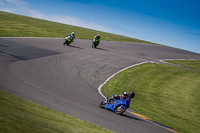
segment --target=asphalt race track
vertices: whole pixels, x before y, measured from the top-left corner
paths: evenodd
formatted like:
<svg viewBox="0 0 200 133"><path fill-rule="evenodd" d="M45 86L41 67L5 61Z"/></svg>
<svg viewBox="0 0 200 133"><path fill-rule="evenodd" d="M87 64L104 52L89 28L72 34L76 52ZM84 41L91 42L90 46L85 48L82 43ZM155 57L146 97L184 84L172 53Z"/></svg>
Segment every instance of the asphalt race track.
<svg viewBox="0 0 200 133"><path fill-rule="evenodd" d="M162 59L200 59L200 54L198 54L178 49L168 47L142 44L125 43L106 41L101 41L100 46L96 49L92 48L91 40L85 40L77 39L69 46L63 46L64 39L52 38L0 38L0 89L53 109L103 127L120 133L166 133L170 131L143 120L127 112L122 115L117 115L110 111L98 107L103 98L98 92L98 88L109 76L124 68L145 61L156 61Z"/></svg>

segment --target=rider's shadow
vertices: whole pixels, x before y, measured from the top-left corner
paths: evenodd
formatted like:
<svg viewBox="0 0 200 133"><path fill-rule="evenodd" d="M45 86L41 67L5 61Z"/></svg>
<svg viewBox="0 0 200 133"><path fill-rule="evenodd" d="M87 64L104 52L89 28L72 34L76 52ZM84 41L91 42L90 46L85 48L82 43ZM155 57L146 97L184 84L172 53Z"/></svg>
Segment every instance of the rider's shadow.
<svg viewBox="0 0 200 133"><path fill-rule="evenodd" d="M139 119L125 114L119 114L119 115L132 119L142 121L142 119Z"/></svg>
<svg viewBox="0 0 200 133"><path fill-rule="evenodd" d="M95 48L99 50L109 51L109 50L101 48Z"/></svg>
<svg viewBox="0 0 200 133"><path fill-rule="evenodd" d="M143 120L135 117L129 116L131 115L127 115L125 114L126 110L123 114L117 114L115 115L119 115L127 118L136 120L143 121ZM112 111L108 109L107 108L108 111L112 112L114 111Z"/></svg>
<svg viewBox="0 0 200 133"><path fill-rule="evenodd" d="M70 47L74 48L83 49L83 48L71 45L67 45Z"/></svg>

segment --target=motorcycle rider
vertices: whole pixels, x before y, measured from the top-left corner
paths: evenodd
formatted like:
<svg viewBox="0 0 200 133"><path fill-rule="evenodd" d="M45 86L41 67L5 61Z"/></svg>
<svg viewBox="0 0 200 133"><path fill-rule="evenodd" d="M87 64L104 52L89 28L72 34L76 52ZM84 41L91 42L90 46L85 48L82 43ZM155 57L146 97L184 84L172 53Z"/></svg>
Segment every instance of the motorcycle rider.
<svg viewBox="0 0 200 133"><path fill-rule="evenodd" d="M120 95L115 95L115 96L108 99L108 103L113 103L115 98L117 100L121 98L124 99L130 98L128 100L130 101L135 95L135 94L132 90L130 93L126 92L124 92Z"/></svg>
<svg viewBox="0 0 200 133"><path fill-rule="evenodd" d="M72 37L71 34L67 34L66 37L70 36L71 37Z"/></svg>
<svg viewBox="0 0 200 133"><path fill-rule="evenodd" d="M74 41L75 37L75 33L73 32L70 34L72 38L72 43Z"/></svg>
<svg viewBox="0 0 200 133"><path fill-rule="evenodd" d="M122 98L125 99L128 97L129 97L129 96L128 92L123 92L121 95Z"/></svg>
<svg viewBox="0 0 200 133"><path fill-rule="evenodd" d="M75 35L75 33L73 32L65 36L68 37L66 36L71 36L74 41Z"/></svg>
<svg viewBox="0 0 200 133"><path fill-rule="evenodd" d="M100 34L98 34L93 38L99 40L100 38Z"/></svg>
<svg viewBox="0 0 200 133"><path fill-rule="evenodd" d="M94 37L95 41L98 40L98 45L100 41L100 34L98 34Z"/></svg>
<svg viewBox="0 0 200 133"><path fill-rule="evenodd" d="M113 103L115 98L116 100L120 99L120 96L118 95L116 95L114 96L110 98L109 98L107 102L109 103Z"/></svg>

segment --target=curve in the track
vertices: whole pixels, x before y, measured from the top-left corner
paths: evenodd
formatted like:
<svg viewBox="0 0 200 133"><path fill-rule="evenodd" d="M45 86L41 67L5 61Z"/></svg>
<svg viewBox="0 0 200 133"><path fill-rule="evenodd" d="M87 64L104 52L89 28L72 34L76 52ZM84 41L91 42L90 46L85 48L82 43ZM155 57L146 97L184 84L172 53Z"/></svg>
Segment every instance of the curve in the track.
<svg viewBox="0 0 200 133"><path fill-rule="evenodd" d="M103 86L112 78L119 73L130 68L144 64L149 63L156 63L168 65L177 67L190 70L196 71L200 71L200 70L190 68L181 66L179 65L174 64L166 62L164 61L171 60L186 60L184 59L163 59L165 60L151 61L147 61L132 65L133 66L129 66L115 73L111 76L102 84L98 87L99 94L104 98L106 97L102 92L102 90L101 92ZM151 123L163 128L171 131L175 133L177 133L179 132L175 130L170 127L167 126L161 123L155 121L150 118L136 112L130 109L126 110L128 112L131 114L136 115L134 116L141 118L139 119L143 119L143 120ZM189 60L196 60L194 59L186 59Z"/></svg>
<svg viewBox="0 0 200 133"><path fill-rule="evenodd" d="M152 124L127 113L123 115L117 115L109 111L100 109L98 106L103 99L99 94L97 88L109 77L118 71L129 66L142 62L151 60L154 61L161 59L200 59L200 55L191 52L167 47L142 44L124 43L116 42L102 41L98 49L91 48L91 40L84 40L76 39L70 47L62 45L65 39L35 38L0 38L0 62L1 60L0 70L1 74L0 79L0 85L1 89L45 106L84 120L89 122L120 133L128 133L132 132L143 133L147 132L152 133L160 132L164 133L169 131Z"/></svg>

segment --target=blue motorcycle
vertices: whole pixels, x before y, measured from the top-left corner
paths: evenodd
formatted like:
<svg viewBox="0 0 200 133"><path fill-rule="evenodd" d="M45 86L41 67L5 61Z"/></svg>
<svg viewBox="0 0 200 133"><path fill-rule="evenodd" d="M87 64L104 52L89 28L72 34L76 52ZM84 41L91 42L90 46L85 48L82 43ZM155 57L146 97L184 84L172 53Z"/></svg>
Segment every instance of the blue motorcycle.
<svg viewBox="0 0 200 133"><path fill-rule="evenodd" d="M99 106L102 108L105 108L110 110L116 113L117 114L121 114L125 112L129 107L133 97L135 96L135 93L134 92L130 92L129 95L130 96L125 97L121 97L117 95L115 97L113 94L111 98L108 98L108 96L106 96L105 100L101 102Z"/></svg>

